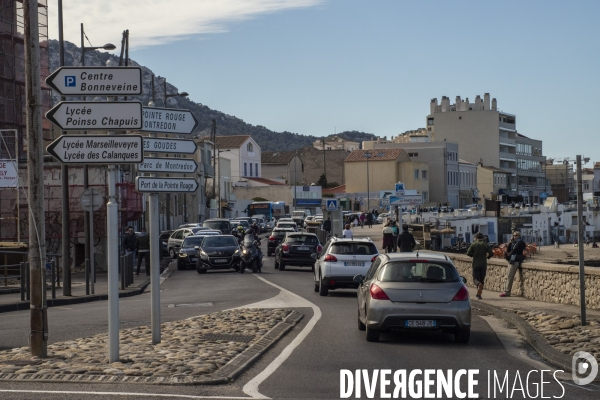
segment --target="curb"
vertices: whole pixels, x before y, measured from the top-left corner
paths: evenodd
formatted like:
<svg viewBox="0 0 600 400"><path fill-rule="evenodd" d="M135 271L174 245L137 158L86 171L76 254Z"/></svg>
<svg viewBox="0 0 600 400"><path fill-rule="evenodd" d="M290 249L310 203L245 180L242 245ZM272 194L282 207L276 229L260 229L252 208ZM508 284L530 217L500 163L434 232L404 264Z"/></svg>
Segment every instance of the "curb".
<svg viewBox="0 0 600 400"><path fill-rule="evenodd" d="M47 299L47 307L53 307L85 303L104 300L108 300L108 294L99 294L97 295L89 295L71 298L53 299ZM30 302L22 302L20 301L16 303L0 305L0 313L26 310L30 309ZM137 289L119 292L119 298L129 297L142 294L148 285L150 284L150 280L146 280L140 284L140 285Z"/></svg>
<svg viewBox="0 0 600 400"><path fill-rule="evenodd" d="M215 372L206 376L194 377L182 375L150 377L140 376L73 374L51 375L0 373L0 381L23 382L40 382L51 383L72 382L76 383L135 383L165 385L215 385L231 383L237 377L244 372L269 349L292 329L305 315L297 311L292 311L288 316L265 334L256 342Z"/></svg>
<svg viewBox="0 0 600 400"><path fill-rule="evenodd" d="M473 308L479 309L511 323L525 338L534 349L547 361L556 368L561 369L567 372L572 372L572 357L556 350L528 323L516 314L505 311L499 307L482 302L478 302L472 305Z"/></svg>

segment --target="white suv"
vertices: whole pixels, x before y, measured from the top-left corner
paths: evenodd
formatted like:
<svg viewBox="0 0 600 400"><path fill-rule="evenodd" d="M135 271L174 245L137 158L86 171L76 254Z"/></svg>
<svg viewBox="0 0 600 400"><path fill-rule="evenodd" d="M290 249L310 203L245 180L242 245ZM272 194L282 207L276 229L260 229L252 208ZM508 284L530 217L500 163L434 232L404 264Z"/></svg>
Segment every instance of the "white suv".
<svg viewBox="0 0 600 400"><path fill-rule="evenodd" d="M358 288L358 283L354 282L353 277L359 274L364 276L369 269L372 262L376 259L379 254L377 248L371 239L367 238L333 238L325 244L321 253L312 255L315 259L314 278L314 291L319 292L321 296L327 296L329 290L341 288Z"/></svg>

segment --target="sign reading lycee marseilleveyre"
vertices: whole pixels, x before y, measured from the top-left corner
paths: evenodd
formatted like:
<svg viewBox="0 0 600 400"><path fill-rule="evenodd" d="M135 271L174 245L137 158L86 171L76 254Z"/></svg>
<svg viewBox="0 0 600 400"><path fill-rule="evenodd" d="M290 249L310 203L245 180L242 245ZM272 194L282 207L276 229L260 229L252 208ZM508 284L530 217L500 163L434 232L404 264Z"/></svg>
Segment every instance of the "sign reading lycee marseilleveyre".
<svg viewBox="0 0 600 400"><path fill-rule="evenodd" d="M119 96L130 95L138 95L142 93L142 73L140 67L61 67L46 78L46 83L52 88L61 94L66 96L85 95L115 95Z"/></svg>
<svg viewBox="0 0 600 400"><path fill-rule="evenodd" d="M129 130L140 129L142 126L142 103L125 101L117 102L73 102L65 101L59 103L46 113L46 118L59 127L64 130Z"/></svg>
<svg viewBox="0 0 600 400"><path fill-rule="evenodd" d="M139 163L143 160L143 138L139 135L62 135L47 147L48 152L63 163L79 164L88 163L102 164Z"/></svg>

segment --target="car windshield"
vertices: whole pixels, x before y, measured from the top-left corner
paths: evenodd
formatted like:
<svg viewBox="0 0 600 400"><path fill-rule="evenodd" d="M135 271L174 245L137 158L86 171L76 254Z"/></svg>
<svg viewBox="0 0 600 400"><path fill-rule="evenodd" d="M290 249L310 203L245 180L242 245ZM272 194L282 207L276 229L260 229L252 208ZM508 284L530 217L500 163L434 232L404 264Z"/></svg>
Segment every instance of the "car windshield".
<svg viewBox="0 0 600 400"><path fill-rule="evenodd" d="M203 237L196 237L190 236L183 240L184 241L182 245L183 248L192 248L196 246L200 246L202 242Z"/></svg>
<svg viewBox="0 0 600 400"><path fill-rule="evenodd" d="M286 236L286 233L288 233L288 231L274 231L271 235L277 238L282 238Z"/></svg>
<svg viewBox="0 0 600 400"><path fill-rule="evenodd" d="M230 233L226 231L230 230L229 226L229 222L225 221L206 221L203 223L203 227L206 227L211 229L220 230L220 231Z"/></svg>
<svg viewBox="0 0 600 400"><path fill-rule="evenodd" d="M243 241L244 245L252 245L255 239L253 234L246 234Z"/></svg>
<svg viewBox="0 0 600 400"><path fill-rule="evenodd" d="M203 227L195 227L191 228L192 232L195 233L206 230L210 229L211 228Z"/></svg>
<svg viewBox="0 0 600 400"><path fill-rule="evenodd" d="M308 244L318 244L318 240L316 236L310 235L289 235L286 240L288 243L293 242L303 243Z"/></svg>
<svg viewBox="0 0 600 400"><path fill-rule="evenodd" d="M372 243L345 242L339 243L334 243L328 253L340 255L346 254L355 255L374 255L378 253L376 246Z"/></svg>
<svg viewBox="0 0 600 400"><path fill-rule="evenodd" d="M202 243L202 247L228 247L237 246L237 242L234 237L230 236L224 236L210 237L205 237Z"/></svg>
<svg viewBox="0 0 600 400"><path fill-rule="evenodd" d="M425 261L402 261L390 262L382 268L378 275L378 280L385 282L455 282L459 281L459 276L454 266L450 264Z"/></svg>
<svg viewBox="0 0 600 400"><path fill-rule="evenodd" d="M248 221L242 220L238 221L235 221L234 225L237 226L241 225L242 226L245 228L248 228L249 226L249 225Z"/></svg>

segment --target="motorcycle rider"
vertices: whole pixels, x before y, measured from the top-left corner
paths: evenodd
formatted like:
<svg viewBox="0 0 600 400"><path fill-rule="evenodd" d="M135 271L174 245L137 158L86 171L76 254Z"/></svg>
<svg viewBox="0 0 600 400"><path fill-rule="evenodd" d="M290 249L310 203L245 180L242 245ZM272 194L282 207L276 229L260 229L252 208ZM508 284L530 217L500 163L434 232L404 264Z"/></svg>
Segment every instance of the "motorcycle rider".
<svg viewBox="0 0 600 400"><path fill-rule="evenodd" d="M258 236L260 229L255 221L248 230L247 234L252 234L254 237L256 241L256 245L258 253L258 257L259 261L258 270L260 272L263 265L263 255L262 251L260 247L261 244L260 239Z"/></svg>

